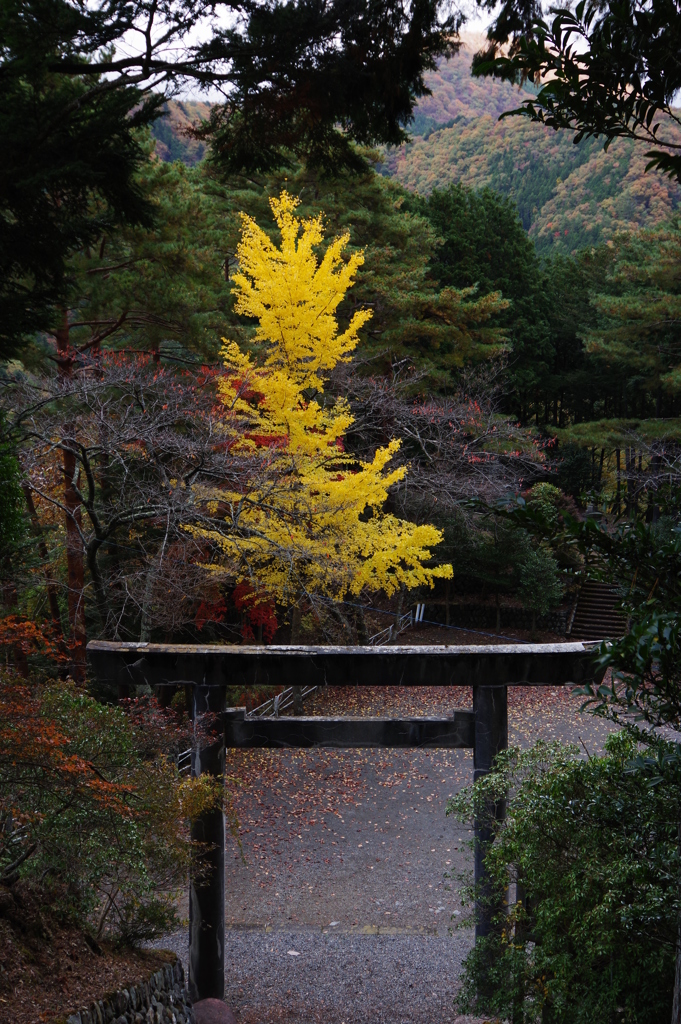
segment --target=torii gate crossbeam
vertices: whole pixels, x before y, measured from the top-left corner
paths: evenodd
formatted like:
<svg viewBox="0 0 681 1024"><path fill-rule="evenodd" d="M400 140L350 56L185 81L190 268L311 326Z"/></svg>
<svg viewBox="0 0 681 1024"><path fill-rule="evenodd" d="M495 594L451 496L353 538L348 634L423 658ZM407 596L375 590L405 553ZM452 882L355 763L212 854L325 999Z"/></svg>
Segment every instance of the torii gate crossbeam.
<svg viewBox="0 0 681 1024"><path fill-rule="evenodd" d="M97 678L116 687L145 684L152 686L192 685L194 721L208 713L224 717L224 734L219 740L194 746L191 771L224 777L225 747L417 747L474 748L474 780L489 772L496 754L508 745L507 692L508 685L561 685L600 681L594 658L601 642L465 646L326 647L280 646L178 645L93 641L88 644L88 656ZM300 717L249 720L243 708L225 709L226 686L270 685L472 686L474 711L453 710L450 716L400 719ZM224 997L225 837L224 816L221 810L204 815L193 827L192 837L207 844L201 880L190 880L190 993L193 999ZM484 857L491 830L475 822L475 881L484 887L486 875ZM476 908L476 937L489 933L491 909L480 904ZM493 809L498 819L506 813L503 801Z"/></svg>

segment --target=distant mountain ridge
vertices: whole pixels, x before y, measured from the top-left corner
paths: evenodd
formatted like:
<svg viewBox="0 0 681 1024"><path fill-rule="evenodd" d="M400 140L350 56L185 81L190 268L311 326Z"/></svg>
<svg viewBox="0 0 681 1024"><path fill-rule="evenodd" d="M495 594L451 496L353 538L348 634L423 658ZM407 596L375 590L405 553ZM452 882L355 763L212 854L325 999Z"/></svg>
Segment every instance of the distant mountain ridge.
<svg viewBox="0 0 681 1024"><path fill-rule="evenodd" d="M448 61L441 63L437 71L428 73L425 78L432 95L419 99L416 111L416 115L408 130L414 136L426 136L437 130L450 127L462 120L468 121L487 115L496 119L507 111L517 108L529 94L537 91L531 84L520 88L492 78L482 80L473 78L470 73L471 54L484 44L484 37L464 37L464 43L458 55Z"/></svg>
<svg viewBox="0 0 681 1024"><path fill-rule="evenodd" d="M470 73L471 54L477 40L462 48L460 54L425 76L432 94L420 99L410 131L414 141L385 153L380 171L402 183L408 189L423 194L457 181L476 189L487 186L516 202L520 217L540 253L568 252L609 241L618 233L641 227L651 227L670 220L681 207L681 187L655 172L645 173L647 146L619 139L604 153L602 140L586 139L574 146L572 132L557 132L516 116L499 121L500 114L518 108L528 93L505 82L473 78ZM157 155L165 160L179 159L192 166L204 156L205 145L187 136L187 127L208 115L210 104L194 101L170 101L165 116L153 125ZM681 131L674 131L681 143Z"/></svg>
<svg viewBox="0 0 681 1024"><path fill-rule="evenodd" d="M413 142L387 153L381 171L422 195L457 181L475 189L487 186L515 200L521 219L541 254L556 251L568 252L610 240L617 233L640 227L650 227L669 220L681 206L681 188L655 172L645 173L647 147L624 139L613 143L606 154L601 140L587 139L575 146L572 132L557 132L516 116L499 121L500 114L518 108L528 94L506 82L473 78L470 73L471 50L463 47L461 53L425 78L433 94L420 100L412 128Z"/></svg>
<svg viewBox="0 0 681 1024"><path fill-rule="evenodd" d="M203 101L170 101L166 104L164 116L158 119L152 126L152 136L156 139L155 152L165 162L180 160L189 166L194 166L203 158L206 148L204 144L190 137L186 130L201 120L207 118L210 110L210 104Z"/></svg>

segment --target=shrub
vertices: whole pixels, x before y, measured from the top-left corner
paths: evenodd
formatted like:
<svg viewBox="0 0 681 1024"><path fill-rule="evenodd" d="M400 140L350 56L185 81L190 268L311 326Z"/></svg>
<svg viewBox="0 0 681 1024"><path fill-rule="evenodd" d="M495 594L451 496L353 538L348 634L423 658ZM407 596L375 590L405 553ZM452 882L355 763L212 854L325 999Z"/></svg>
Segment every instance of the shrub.
<svg viewBox="0 0 681 1024"><path fill-rule="evenodd" d="M519 569L519 579L521 595L524 603L533 612L532 631L536 629L536 614L543 615L560 603L564 590L564 586L561 580L559 567L551 551L543 547L529 550Z"/></svg>
<svg viewBox="0 0 681 1024"><path fill-rule="evenodd" d="M560 510L565 502L565 498L560 489L547 482L541 482L532 487L526 497L527 506L538 513L544 521L549 533L552 533L558 523Z"/></svg>
<svg viewBox="0 0 681 1024"><path fill-rule="evenodd" d="M180 778L173 759L161 753L143 757L145 738L122 709L105 706L71 686L50 686L40 692L0 676L0 881L9 886L22 875L39 881L48 900L64 920L86 927L99 937L106 934L132 943L166 931L175 921L176 892L184 882L194 849L189 837L189 821L223 797L214 780Z"/></svg>
<svg viewBox="0 0 681 1024"><path fill-rule="evenodd" d="M674 979L675 943L680 908L678 823L681 804L681 761L675 748L660 743L655 757L641 757L634 737L622 732L607 740L605 756L581 758L577 749L541 743L529 751L509 750L498 757L493 772L450 802L448 811L465 820L484 814L492 799L511 790L506 821L498 826L487 855L496 912L492 934L478 942L465 962L460 1004L462 1011L497 1015L516 1024L611 1024L614 1020L650 1024L669 1019ZM508 913L505 904L510 880L512 898Z"/></svg>
<svg viewBox="0 0 681 1024"><path fill-rule="evenodd" d="M593 485L591 456L588 450L576 444L568 442L560 445L558 453L560 460L558 468L558 481L563 491L577 499L581 498Z"/></svg>

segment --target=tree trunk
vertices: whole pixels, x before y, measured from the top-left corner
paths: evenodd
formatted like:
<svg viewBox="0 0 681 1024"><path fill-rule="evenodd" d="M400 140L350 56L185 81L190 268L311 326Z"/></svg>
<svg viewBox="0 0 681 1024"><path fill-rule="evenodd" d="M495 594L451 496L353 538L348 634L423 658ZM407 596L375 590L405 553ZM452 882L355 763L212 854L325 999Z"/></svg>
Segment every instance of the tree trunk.
<svg viewBox="0 0 681 1024"><path fill-rule="evenodd" d="M50 566L49 555L45 541L42 535L42 528L38 518L30 487L27 482L22 486L34 533L38 540L38 551L43 562L47 594L53 628L57 637L61 641L63 637L62 624L58 601L58 594Z"/></svg>
<svg viewBox="0 0 681 1024"><path fill-rule="evenodd" d="M524 916L524 911L526 904L526 896L522 882L518 879L516 883L516 892L515 907L517 915L514 932L514 942L517 947L524 947L527 940ZM511 1024L524 1024L525 1019L524 1008L526 997L521 970L514 980L517 987L513 1000Z"/></svg>
<svg viewBox="0 0 681 1024"><path fill-rule="evenodd" d="M63 431L65 446L63 457L64 489L64 502L66 509L66 545L68 588L68 604L73 650L72 674L77 683L84 684L86 676L86 638L84 604L84 554L81 530L80 498L77 492L77 470L74 444L71 435L76 432L71 425L66 425ZM55 331L59 369L62 374L71 376L71 365L69 347L69 334L68 311L64 309L61 326Z"/></svg>
<svg viewBox="0 0 681 1024"><path fill-rule="evenodd" d="M78 684L84 685L86 677L86 639L84 596L84 556L81 529L81 503L76 489L78 472L74 450L64 450L64 503L67 511L66 518L66 549L67 561L69 618L73 648L73 677Z"/></svg>
<svg viewBox="0 0 681 1024"><path fill-rule="evenodd" d="M403 613L403 609L405 590L404 584L402 584L399 592L393 630L393 642L397 642L400 619Z"/></svg>
<svg viewBox="0 0 681 1024"><path fill-rule="evenodd" d="M5 565L8 582L3 588L2 594L5 607L9 615L16 612L18 604L18 596L15 585L11 577L11 561L8 556L5 560ZM29 673L28 662L27 657L20 643L17 643L12 646L14 664L17 671L23 678L27 678Z"/></svg>
<svg viewBox="0 0 681 1024"><path fill-rule="evenodd" d="M153 600L153 593L156 576L156 564L154 563L149 568L147 572L141 612L140 631L140 642L149 642L151 635L151 616Z"/></svg>
<svg viewBox="0 0 681 1024"><path fill-rule="evenodd" d="M681 913L677 917L677 931L675 961L675 971L671 1020L671 1024L681 1024ZM677 843L679 848L681 848L681 821L677 825Z"/></svg>
<svg viewBox="0 0 681 1024"><path fill-rule="evenodd" d="M681 915L679 915L677 930L675 965L675 971L671 1020L671 1024L681 1024Z"/></svg>
<svg viewBox="0 0 681 1024"><path fill-rule="evenodd" d="M651 488L649 500L648 521L655 523L660 519L660 508L655 499L655 496L657 492L659 476L661 467L661 456L655 454L652 459L651 468L654 486Z"/></svg>
<svg viewBox="0 0 681 1024"><path fill-rule="evenodd" d="M356 621L358 645L363 646L367 645L369 640L369 636L364 614L363 608L360 607L356 609Z"/></svg>
<svg viewBox="0 0 681 1024"><path fill-rule="evenodd" d="M636 506L637 497L636 492L636 485L634 479L636 468L636 451L634 447L627 447L625 450L625 465L626 469L625 478L625 512L629 517L637 511Z"/></svg>
<svg viewBox="0 0 681 1024"><path fill-rule="evenodd" d="M109 606L106 597L106 591L99 567L98 560L98 554L102 541L95 537L89 543L86 550L86 559L93 585L97 610L104 636L106 636L109 616Z"/></svg>
<svg viewBox="0 0 681 1024"><path fill-rule="evenodd" d="M301 629L302 615L302 611L299 601L293 607L291 613L291 644L294 645L298 643ZM293 707L294 715L303 715L302 686L295 685L292 687Z"/></svg>
<svg viewBox="0 0 681 1024"><path fill-rule="evenodd" d="M149 642L151 635L151 619L154 587L161 570L170 529L170 519L168 514L164 539L157 557L153 561L147 572L141 617L140 636L140 642Z"/></svg>
<svg viewBox="0 0 681 1024"><path fill-rule="evenodd" d="M303 705L302 686L298 685L292 686L293 706L294 713L297 717L303 715L304 710Z"/></svg>
<svg viewBox="0 0 681 1024"><path fill-rule="evenodd" d="M354 642L354 636L352 627L345 615L341 611L339 606L334 604L328 607L331 615L343 630L347 644L352 645Z"/></svg>
<svg viewBox="0 0 681 1024"><path fill-rule="evenodd" d="M595 485L595 451L596 451L595 447L592 447L591 452L592 459L591 460L591 487L593 488Z"/></svg>

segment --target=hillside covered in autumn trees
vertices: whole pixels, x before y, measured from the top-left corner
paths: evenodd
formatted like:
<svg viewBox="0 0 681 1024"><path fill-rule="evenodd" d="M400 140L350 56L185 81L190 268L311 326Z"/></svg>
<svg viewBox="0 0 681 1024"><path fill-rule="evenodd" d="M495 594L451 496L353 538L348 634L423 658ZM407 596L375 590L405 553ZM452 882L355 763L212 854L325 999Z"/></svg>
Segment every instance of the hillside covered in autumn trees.
<svg viewBox="0 0 681 1024"><path fill-rule="evenodd" d="M611 240L615 234L633 229L655 227L666 221L679 207L681 192L678 184L658 174L645 174L646 149L627 140L616 140L605 153L602 141L585 138L576 146L571 133L554 130L519 118L498 119L503 112L518 108L528 94L505 82L473 78L470 73L471 50L465 49L426 78L433 95L420 100L412 128L413 142L387 153L382 171L419 194L460 182L475 190L486 186L515 201L521 221L541 254L568 253Z"/></svg>
<svg viewBox="0 0 681 1024"><path fill-rule="evenodd" d="M573 136L518 118L499 119L504 112L516 109L528 94L529 86L523 90L493 79L476 79L470 75L471 48L466 47L425 77L432 94L419 100L410 132L414 141L385 153L379 170L422 196L456 182L474 189L488 187L516 203L520 219L541 255L566 254L611 240L616 234L638 228L653 228L667 221L680 206L681 192L678 184L660 175L646 174L646 150L628 140L616 140L606 153L601 140L587 139L574 146ZM186 101L170 101L166 116L155 123L156 153L164 160L180 159L191 166L203 157L205 145L186 134L192 123L208 116L209 104Z"/></svg>

